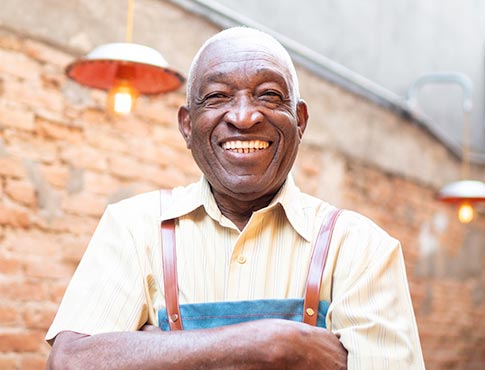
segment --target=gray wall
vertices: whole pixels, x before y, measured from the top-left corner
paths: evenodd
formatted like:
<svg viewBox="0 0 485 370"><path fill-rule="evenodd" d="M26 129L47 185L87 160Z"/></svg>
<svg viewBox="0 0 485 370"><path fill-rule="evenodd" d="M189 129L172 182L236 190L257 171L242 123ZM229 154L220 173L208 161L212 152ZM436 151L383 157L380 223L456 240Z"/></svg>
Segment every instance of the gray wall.
<svg viewBox="0 0 485 370"><path fill-rule="evenodd" d="M305 45L405 98L409 86L422 74L439 71L457 71L467 74L474 86L474 108L472 114L472 149L485 155L485 94L484 89L485 75L485 1L479 0L332 0L244 0L214 0L233 9L268 27ZM442 129L455 140L461 140L463 131L462 90L456 85L429 85L422 89L419 95L419 106L432 120L432 124Z"/></svg>

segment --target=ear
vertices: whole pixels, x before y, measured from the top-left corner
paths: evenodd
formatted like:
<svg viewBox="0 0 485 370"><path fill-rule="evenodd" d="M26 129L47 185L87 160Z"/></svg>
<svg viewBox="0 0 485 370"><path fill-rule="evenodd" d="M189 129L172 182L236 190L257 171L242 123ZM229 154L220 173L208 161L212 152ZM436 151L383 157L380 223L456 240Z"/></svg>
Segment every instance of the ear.
<svg viewBox="0 0 485 370"><path fill-rule="evenodd" d="M309 116L306 102L304 100L300 99L297 103L297 123L299 135L300 141L306 128Z"/></svg>
<svg viewBox="0 0 485 370"><path fill-rule="evenodd" d="M189 109L187 106L182 106L179 108L178 115L178 124L179 130L184 138L186 142L187 149L191 149L191 142L192 130Z"/></svg>

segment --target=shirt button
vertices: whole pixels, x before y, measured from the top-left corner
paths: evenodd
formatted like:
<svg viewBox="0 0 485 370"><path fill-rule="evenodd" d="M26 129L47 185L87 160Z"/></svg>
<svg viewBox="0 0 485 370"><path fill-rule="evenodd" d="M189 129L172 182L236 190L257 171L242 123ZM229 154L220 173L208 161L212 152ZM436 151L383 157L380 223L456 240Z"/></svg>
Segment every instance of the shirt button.
<svg viewBox="0 0 485 370"><path fill-rule="evenodd" d="M241 255L239 257L238 255L237 261L239 264L243 264L246 263L246 259L247 260L245 256Z"/></svg>

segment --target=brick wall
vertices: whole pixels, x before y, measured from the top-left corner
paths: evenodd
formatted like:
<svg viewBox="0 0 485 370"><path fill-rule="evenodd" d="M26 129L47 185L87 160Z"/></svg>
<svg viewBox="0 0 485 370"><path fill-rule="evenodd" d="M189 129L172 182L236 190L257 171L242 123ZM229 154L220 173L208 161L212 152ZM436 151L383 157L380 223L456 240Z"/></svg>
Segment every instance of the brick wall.
<svg viewBox="0 0 485 370"><path fill-rule="evenodd" d="M64 77L63 70L73 56L45 44L5 30L0 31L0 369L43 369L49 349L43 338L70 278L105 207L109 203L147 190L189 183L201 176L176 128L176 108L185 99L180 92L152 99L141 99L133 116L115 119L104 113L104 93L81 88ZM485 263L485 218L482 214L472 225L461 226L454 219L454 210L435 201L433 189L325 147L304 144L294 170L297 182L303 190L330 200L339 206L359 211L373 219L402 241L427 369L482 369L485 365L485 275L482 271Z"/></svg>

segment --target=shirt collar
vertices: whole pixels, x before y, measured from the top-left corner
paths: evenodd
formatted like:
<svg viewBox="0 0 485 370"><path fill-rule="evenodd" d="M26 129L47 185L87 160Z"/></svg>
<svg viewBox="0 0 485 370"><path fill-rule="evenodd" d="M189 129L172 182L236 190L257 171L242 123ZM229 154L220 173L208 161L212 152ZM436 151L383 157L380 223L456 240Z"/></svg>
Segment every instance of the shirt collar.
<svg viewBox="0 0 485 370"><path fill-rule="evenodd" d="M271 209L279 205L282 207L288 220L297 233L307 241L311 241L311 235L312 231L309 222L307 222L304 212L304 208L301 199L301 192L295 183L293 177L290 173L282 187L267 207L258 211L259 212L263 212Z"/></svg>
<svg viewBox="0 0 485 370"><path fill-rule="evenodd" d="M236 228L234 224L221 213L215 201L208 182L204 176L198 182L185 187L181 187L173 189L171 198L162 194L161 205L162 211L161 220L165 220L180 217L188 214L200 207L204 207L205 211L210 217L219 222L222 226ZM297 233L309 242L311 239L311 230L308 222L306 222L300 195L301 191L295 184L292 176L290 173L282 187L267 207L259 210L256 212L269 212L280 206L282 207L288 220Z"/></svg>

